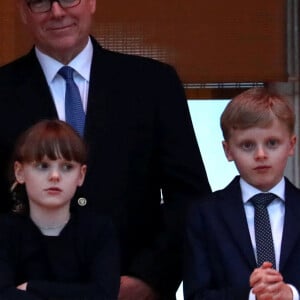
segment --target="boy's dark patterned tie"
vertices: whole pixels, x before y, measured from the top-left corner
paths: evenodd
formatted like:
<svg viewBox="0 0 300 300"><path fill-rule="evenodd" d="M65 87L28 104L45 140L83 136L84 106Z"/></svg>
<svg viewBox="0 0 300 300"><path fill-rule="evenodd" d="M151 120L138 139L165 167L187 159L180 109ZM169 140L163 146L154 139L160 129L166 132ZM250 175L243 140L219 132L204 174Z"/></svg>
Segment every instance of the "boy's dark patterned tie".
<svg viewBox="0 0 300 300"><path fill-rule="evenodd" d="M68 66L64 66L57 72L65 79L66 83L65 104L65 114L66 122L69 123L82 137L84 132L85 114L83 107L79 90L76 84L73 79L73 75L74 69Z"/></svg>
<svg viewBox="0 0 300 300"><path fill-rule="evenodd" d="M263 262L268 261L272 263L274 268L276 268L274 247L273 242L271 227L267 207L277 196L271 193L260 193L249 199L253 204L255 208L255 215L254 219L255 229L255 235L257 254L257 266L261 266Z"/></svg>

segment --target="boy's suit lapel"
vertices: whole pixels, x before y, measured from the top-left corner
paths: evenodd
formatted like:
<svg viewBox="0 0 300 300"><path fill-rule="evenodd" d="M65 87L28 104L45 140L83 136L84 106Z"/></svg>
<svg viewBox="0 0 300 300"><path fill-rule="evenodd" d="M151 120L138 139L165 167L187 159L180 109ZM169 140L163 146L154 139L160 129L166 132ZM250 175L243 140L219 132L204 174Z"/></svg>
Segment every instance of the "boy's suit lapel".
<svg viewBox="0 0 300 300"><path fill-rule="evenodd" d="M237 246L240 250L251 270L256 267L256 262L254 253L249 232L241 195L240 187L239 182L239 176L237 176L224 191L220 193L220 199L218 199L219 202L220 212L224 219L224 223L228 226L228 232L231 232L233 240Z"/></svg>
<svg viewBox="0 0 300 300"><path fill-rule="evenodd" d="M285 197L286 195L285 204L285 219L283 231L283 237L281 247L280 270L284 269L289 257L293 254L295 244L300 242L300 191L291 185L287 179L286 184Z"/></svg>

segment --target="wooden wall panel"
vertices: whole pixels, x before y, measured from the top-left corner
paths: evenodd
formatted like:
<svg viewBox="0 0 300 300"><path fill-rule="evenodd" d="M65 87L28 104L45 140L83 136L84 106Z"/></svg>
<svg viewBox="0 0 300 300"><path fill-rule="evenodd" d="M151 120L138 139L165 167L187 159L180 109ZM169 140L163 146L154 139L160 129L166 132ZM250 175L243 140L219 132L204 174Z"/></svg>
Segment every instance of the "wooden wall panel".
<svg viewBox="0 0 300 300"><path fill-rule="evenodd" d="M31 38L25 30L21 24L18 12L15 5L16 1L12 0L13 1L0 1L0 35L1 39L0 54L0 65L8 62L20 56L28 51L32 45Z"/></svg>
<svg viewBox="0 0 300 300"><path fill-rule="evenodd" d="M170 63L175 66L184 83L227 82L250 82L283 81L287 80L286 67L286 19L285 15L286 7L286 0L253 0L249 1L227 0L153 0L149 1L131 0L124 1L108 0L97 1L97 10L94 22L93 33L103 46L113 50L147 56ZM22 29L14 5L14 1L1 1L0 8L0 25L1 43L0 64L4 64L27 51L30 46L30 39Z"/></svg>

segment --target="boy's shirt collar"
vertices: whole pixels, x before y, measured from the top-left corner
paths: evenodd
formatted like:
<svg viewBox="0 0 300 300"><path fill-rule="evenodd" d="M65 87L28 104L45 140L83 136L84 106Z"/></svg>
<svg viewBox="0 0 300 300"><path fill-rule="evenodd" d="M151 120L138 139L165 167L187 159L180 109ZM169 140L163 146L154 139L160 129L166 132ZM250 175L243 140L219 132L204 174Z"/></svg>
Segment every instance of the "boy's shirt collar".
<svg viewBox="0 0 300 300"><path fill-rule="evenodd" d="M255 195L263 192L247 183L244 179L240 178L240 184L242 196L242 199L244 204L251 198ZM283 201L285 201L285 180L283 176L282 178L277 185L276 185L271 189L268 192L275 194L279 198Z"/></svg>

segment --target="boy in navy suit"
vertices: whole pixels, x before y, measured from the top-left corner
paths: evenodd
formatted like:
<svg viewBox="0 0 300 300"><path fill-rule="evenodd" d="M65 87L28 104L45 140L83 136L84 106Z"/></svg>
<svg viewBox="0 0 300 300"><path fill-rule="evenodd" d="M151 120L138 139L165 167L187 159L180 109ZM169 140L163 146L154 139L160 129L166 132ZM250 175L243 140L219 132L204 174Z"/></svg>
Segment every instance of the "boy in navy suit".
<svg viewBox="0 0 300 300"><path fill-rule="evenodd" d="M223 146L227 159L234 162L240 174L225 188L213 193L205 199L209 201L195 203L188 215L185 252L184 291L186 300L206 299L213 300L235 299L240 300L246 299L269 300L278 299L282 300L299 299L300 279L300 191L284 177L284 171L289 156L294 154L296 139L294 132L295 116L287 100L278 95L272 94L265 88L253 88L242 93L233 99L226 107L221 117L221 125L224 137ZM263 225L262 232L265 236L269 226L271 245L261 256L261 245L266 246L267 238L263 236L261 244L257 227L262 220L256 213L255 200L257 194L264 197L270 195L272 199L266 207L267 226ZM272 254L274 259L272 263L268 255Z"/></svg>

